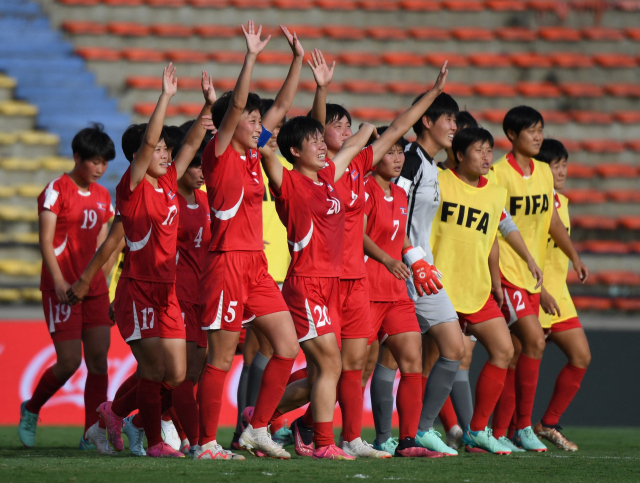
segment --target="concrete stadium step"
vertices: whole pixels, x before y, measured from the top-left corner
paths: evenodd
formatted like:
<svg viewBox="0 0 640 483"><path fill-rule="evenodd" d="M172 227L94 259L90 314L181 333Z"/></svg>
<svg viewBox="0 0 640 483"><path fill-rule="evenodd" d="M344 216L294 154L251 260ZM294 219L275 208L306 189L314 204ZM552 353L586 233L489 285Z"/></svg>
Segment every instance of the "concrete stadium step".
<svg viewBox="0 0 640 483"><path fill-rule="evenodd" d="M13 99L13 94L16 83L15 79L5 75L0 74L0 102L7 101Z"/></svg>
<svg viewBox="0 0 640 483"><path fill-rule="evenodd" d="M580 256L584 263L589 267L590 271L597 272L616 270L625 271L632 271L640 274L640 255L636 254L616 255L597 254L585 253L580 253Z"/></svg>
<svg viewBox="0 0 640 483"><path fill-rule="evenodd" d="M34 128L36 123L35 118L38 112L37 107L25 102L10 100L0 102L0 132L12 132L29 130Z"/></svg>

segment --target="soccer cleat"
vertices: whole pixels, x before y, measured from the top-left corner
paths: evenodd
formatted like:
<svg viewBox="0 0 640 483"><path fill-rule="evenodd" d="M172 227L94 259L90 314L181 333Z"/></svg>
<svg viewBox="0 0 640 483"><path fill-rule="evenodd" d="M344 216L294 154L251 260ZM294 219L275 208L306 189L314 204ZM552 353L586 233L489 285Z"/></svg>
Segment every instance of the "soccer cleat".
<svg viewBox="0 0 640 483"><path fill-rule="evenodd" d="M239 443L242 448L254 455L259 451L272 458L281 459L290 459L291 455L279 445L273 441L267 427L259 428L253 428L250 423L239 438Z"/></svg>
<svg viewBox="0 0 640 483"><path fill-rule="evenodd" d="M170 445L163 441L164 442L159 443L148 448L147 453L147 457L159 458L163 458L167 457L172 458L184 458L185 456L183 453L171 447Z"/></svg>
<svg viewBox="0 0 640 483"><path fill-rule="evenodd" d="M546 452L547 448L538 438L535 434L530 426L516 431L513 438L513 443L517 446L527 451L538 452Z"/></svg>
<svg viewBox="0 0 640 483"><path fill-rule="evenodd" d="M239 440L240 434L236 432L235 431L230 446L231 451L232 450L241 450L242 448L240 447Z"/></svg>
<svg viewBox="0 0 640 483"><path fill-rule="evenodd" d="M245 457L224 449L214 440L202 446L198 445L195 450L193 456L194 460L215 460L219 459L224 460L245 460Z"/></svg>
<svg viewBox="0 0 640 483"><path fill-rule="evenodd" d="M18 432L19 438L25 447L30 448L35 445L35 437L38 420L38 414L31 413L25 407L28 401L24 401L20 407L20 422L18 428Z"/></svg>
<svg viewBox="0 0 640 483"><path fill-rule="evenodd" d="M275 442L279 444L283 447L294 443L293 434L291 430L285 425L272 434L272 438Z"/></svg>
<svg viewBox="0 0 640 483"><path fill-rule="evenodd" d="M398 438L390 437L388 440L380 444L379 444L374 440L373 448L380 451L384 451L390 454L394 455L399 443Z"/></svg>
<svg viewBox="0 0 640 483"><path fill-rule="evenodd" d="M367 458L382 459L391 458L392 454L388 452L375 449L372 445L358 437L354 440L350 442L343 442L341 445L342 450L348 455L359 458Z"/></svg>
<svg viewBox="0 0 640 483"><path fill-rule="evenodd" d="M185 455L191 458L193 458L195 454L198 450L199 449L199 445L193 445L195 446L190 446L188 453Z"/></svg>
<svg viewBox="0 0 640 483"><path fill-rule="evenodd" d="M560 449L567 451L577 451L578 447L576 444L568 440L562 433L562 429L559 425L549 426L543 426L542 422L538 422L534 428L534 433L541 439L546 439L556 445Z"/></svg>
<svg viewBox="0 0 640 483"><path fill-rule="evenodd" d="M146 452L143 445L145 436L144 429L138 428L132 423L134 417L133 415L123 419L123 433L128 437L129 443L129 448L132 455L137 456L146 456Z"/></svg>
<svg viewBox="0 0 640 483"><path fill-rule="evenodd" d="M86 435L87 440L93 444L100 455L115 455L116 453L112 448L109 443L107 439L106 430L99 427L99 423L97 422L87 430Z"/></svg>
<svg viewBox="0 0 640 483"><path fill-rule="evenodd" d="M445 456L458 456L458 452L446 445L441 438L441 434L433 429L426 431L418 431L415 440L417 444L429 450L442 453Z"/></svg>
<svg viewBox="0 0 640 483"><path fill-rule="evenodd" d="M180 450L183 454L188 455L191 447L188 439L183 439L181 442Z"/></svg>
<svg viewBox="0 0 640 483"><path fill-rule="evenodd" d="M446 432L446 445L455 450L460 449L463 432L462 428L456 424L450 430Z"/></svg>
<svg viewBox="0 0 640 483"><path fill-rule="evenodd" d="M462 442L466 447L480 449L492 454L505 455L511 454L511 450L499 443L497 439L492 434L492 430L487 427L481 431L471 431L468 426L467 429L464 433L462 438Z"/></svg>
<svg viewBox="0 0 640 483"><path fill-rule="evenodd" d="M313 452L314 452L312 440L313 436L313 429L306 427L302 422L300 417L291 423L291 429L293 433L294 441L294 448L297 455L309 457L313 456Z"/></svg>
<svg viewBox="0 0 640 483"><path fill-rule="evenodd" d="M99 405L97 409L101 416L106 426L106 431L108 440L112 447L117 451L122 451L124 447L122 437L122 431L123 419L112 412L111 407L112 402L108 401Z"/></svg>
<svg viewBox="0 0 640 483"><path fill-rule="evenodd" d="M347 454L341 449L335 445L329 445L318 449L314 449L312 455L313 459L347 460L355 460L355 457Z"/></svg>
<svg viewBox="0 0 640 483"><path fill-rule="evenodd" d="M498 438L498 442L504 446L510 449L512 453L521 452L525 452L525 450L513 444L513 443L510 439L505 436L500 436L502 437Z"/></svg>
<svg viewBox="0 0 640 483"><path fill-rule="evenodd" d="M83 436L80 440L79 446L79 450L86 451L91 451L96 449L96 447Z"/></svg>
<svg viewBox="0 0 640 483"><path fill-rule="evenodd" d="M174 425L173 421L170 420L168 421L161 419L161 432L164 442L171 446L174 450L179 451L181 444L181 440Z"/></svg>
<svg viewBox="0 0 640 483"><path fill-rule="evenodd" d="M407 437L399 442L394 454L397 457L412 457L435 458L440 458L444 456L443 453L427 449L419 445L414 438Z"/></svg>

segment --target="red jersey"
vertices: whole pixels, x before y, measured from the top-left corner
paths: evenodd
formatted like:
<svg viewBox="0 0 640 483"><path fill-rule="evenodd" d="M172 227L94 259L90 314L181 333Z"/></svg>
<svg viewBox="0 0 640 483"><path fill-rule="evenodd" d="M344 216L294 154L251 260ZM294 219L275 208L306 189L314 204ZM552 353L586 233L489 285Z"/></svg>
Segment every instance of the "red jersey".
<svg viewBox="0 0 640 483"><path fill-rule="evenodd" d="M342 274L345 215L344 207L338 191L334 188L335 166L332 161L328 161L328 166L318 172L318 183L294 170L283 170L283 180L280 190L272 189L275 199L276 210L280 219L287 229L287 236L291 260L287 274L287 278L293 275L311 277L338 277Z"/></svg>
<svg viewBox="0 0 640 483"><path fill-rule="evenodd" d="M74 283L84 271L97 249L97 238L104 224L115 214L109 193L107 189L95 183L90 184L87 192L81 191L75 183L66 173L59 178L50 182L38 198L38 213L48 210L56 214L57 218L53 242L56 258L64 279L69 283ZM88 296L100 295L108 292L105 276L101 269L90 285ZM54 282L43 261L41 276L40 291L54 290Z"/></svg>
<svg viewBox="0 0 640 483"><path fill-rule="evenodd" d="M176 271L176 245L179 220L178 216L179 210L177 196L177 172L173 163L168 169L166 174L158 178L158 190L144 177L133 192L130 188L130 168L126 171L116 189L116 208L122 220L126 240L124 263L121 277L144 281L174 283Z"/></svg>
<svg viewBox="0 0 640 483"><path fill-rule="evenodd" d="M402 250L405 238L408 209L407 197L405 191L395 184L391 183L391 197L386 197L385 192L373 178L369 178L365 186L366 199L365 212L367 219L366 233L377 246L394 259L402 261ZM367 259L366 266L371 301L395 301L408 298L405 280L399 280L387 270L384 265L374 260Z"/></svg>
<svg viewBox="0 0 640 483"><path fill-rule="evenodd" d="M190 206L186 199L178 193L178 199L180 215L179 219L177 244L176 291L178 300L197 304L199 300L199 280L205 256L211 240L211 234L210 227L211 221L206 192L198 189L195 192L196 203Z"/></svg>
<svg viewBox="0 0 640 483"><path fill-rule="evenodd" d="M363 239L363 220L365 205L365 199L364 177L372 169L373 155L372 146L367 146L350 163L345 173L336 184L337 191L344 202L345 220L344 266L341 279L357 279L364 278L367 274L364 262Z"/></svg>
<svg viewBox="0 0 640 483"><path fill-rule="evenodd" d="M208 203L211 210L211 227L212 239L209 251L263 251L263 230L262 207L265 188L261 173L260 156L258 150L250 150L243 156L229 145L223 154L218 157L215 154L215 145L218 138L216 134L205 148L202 158L202 169L207 189Z"/></svg>

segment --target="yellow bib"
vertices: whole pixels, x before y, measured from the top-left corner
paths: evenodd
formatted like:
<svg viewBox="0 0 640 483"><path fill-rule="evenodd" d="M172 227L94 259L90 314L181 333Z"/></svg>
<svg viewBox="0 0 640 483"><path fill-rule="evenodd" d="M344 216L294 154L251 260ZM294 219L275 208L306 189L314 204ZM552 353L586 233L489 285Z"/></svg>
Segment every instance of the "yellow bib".
<svg viewBox="0 0 640 483"><path fill-rule="evenodd" d="M489 254L495 239L502 212L506 202L507 194L504 188L491 181L481 188L472 187L461 180L449 169L440 173L438 177L441 197L441 201L432 225L430 242L434 258L434 264L443 274L442 282L456 311L467 314L475 313L485 305L490 294L491 280L488 263Z"/></svg>
<svg viewBox="0 0 640 483"><path fill-rule="evenodd" d="M550 328L553 324L565 321L578 316L569 292L566 280L569 264L568 258L549 236L544 267L544 287L556 301L559 307L561 316L553 316L546 314L540 307L539 318L540 322L543 328ZM557 209L560 218L568 233L570 233L570 223L568 205L568 200L565 196L558 194L560 205Z"/></svg>
<svg viewBox="0 0 640 483"><path fill-rule="evenodd" d="M512 216L529 251L539 267L544 267L549 229L553 210L553 177L549 167L546 163L533 160L534 167L533 172L529 178L524 178L503 156L493 167L496 182L507 189L507 201L505 207ZM536 281L532 276L525 263L510 246L503 237L499 234L500 268L503 275L510 283L531 293L538 293L541 289L535 289Z"/></svg>
<svg viewBox="0 0 640 483"><path fill-rule="evenodd" d="M109 293L110 301L113 302L115 298L116 287L121 274L124 262L124 250L119 255L117 260L112 270L111 274L111 278L109 284Z"/></svg>

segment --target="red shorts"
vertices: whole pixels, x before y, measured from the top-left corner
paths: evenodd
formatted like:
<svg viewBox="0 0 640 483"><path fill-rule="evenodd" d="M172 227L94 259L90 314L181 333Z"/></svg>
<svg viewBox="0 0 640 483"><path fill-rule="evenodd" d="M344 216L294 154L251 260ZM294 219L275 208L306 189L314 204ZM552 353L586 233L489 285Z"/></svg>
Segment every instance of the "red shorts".
<svg viewBox="0 0 640 483"><path fill-rule="evenodd" d="M117 325L124 340L128 343L139 339L155 337L166 338L185 339L185 326L175 291L175 284L143 281L121 277L117 285L114 303L114 309Z"/></svg>
<svg viewBox="0 0 640 483"><path fill-rule="evenodd" d="M458 319L462 332L466 335L467 324L476 324L497 318L503 318L503 314L492 295L490 294L484 306L476 312L472 314L464 314L457 311Z"/></svg>
<svg viewBox="0 0 640 483"><path fill-rule="evenodd" d="M81 303L71 306L59 303L54 290L42 291L42 300L45 320L53 342L81 339L82 331L96 327L103 326L111 327L113 324L108 315L110 302L108 293L85 298Z"/></svg>
<svg viewBox="0 0 640 483"><path fill-rule="evenodd" d="M552 324L551 328L544 329L545 338L552 334L567 331L573 329L582 328L581 324L578 317L574 317L564 321Z"/></svg>
<svg viewBox="0 0 640 483"><path fill-rule="evenodd" d="M206 331L203 331L201 327L201 310L199 304L195 303L178 300L184 322L186 334L186 342L196 342L198 347L206 348L208 344L207 339Z"/></svg>
<svg viewBox="0 0 640 483"><path fill-rule="evenodd" d="M501 308L503 316L509 326L524 316L534 315L538 318L540 301L540 293L530 293L524 289L516 287L511 284L502 277L502 287L505 297L504 303Z"/></svg>
<svg viewBox="0 0 640 483"><path fill-rule="evenodd" d="M340 284L338 278L328 278L291 276L283 283L282 294L289 308L296 330L299 343L330 333L335 333L340 347L340 314L339 296Z"/></svg>
<svg viewBox="0 0 640 483"><path fill-rule="evenodd" d="M377 338L381 343L389 336L409 332L416 332L420 333L420 327L416 315L414 302L408 298L399 300L395 302L380 302L374 301L370 302L371 324L371 334L368 340L369 345L373 343Z"/></svg>
<svg viewBox="0 0 640 483"><path fill-rule="evenodd" d="M235 252L207 252L200 281L201 286L206 289L200 291L200 305L202 309L202 327L206 330L215 330L222 329L235 332L241 331L243 323L247 323L257 317L288 310L279 288L268 272L267 260L263 252L233 251Z"/></svg>
<svg viewBox="0 0 640 483"><path fill-rule="evenodd" d="M341 339L350 339L369 338L371 335L371 325L370 302L368 286L366 278L351 280L340 280L341 329Z"/></svg>

